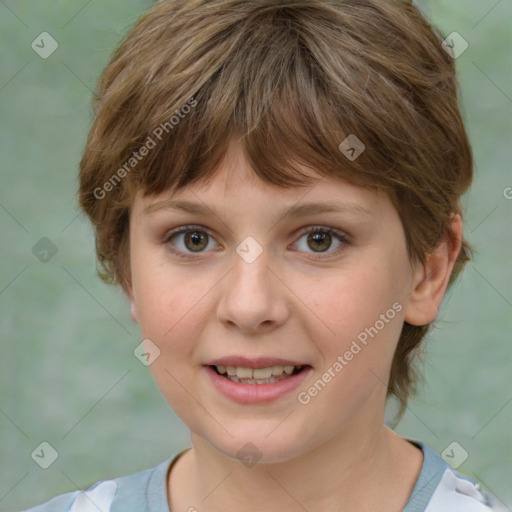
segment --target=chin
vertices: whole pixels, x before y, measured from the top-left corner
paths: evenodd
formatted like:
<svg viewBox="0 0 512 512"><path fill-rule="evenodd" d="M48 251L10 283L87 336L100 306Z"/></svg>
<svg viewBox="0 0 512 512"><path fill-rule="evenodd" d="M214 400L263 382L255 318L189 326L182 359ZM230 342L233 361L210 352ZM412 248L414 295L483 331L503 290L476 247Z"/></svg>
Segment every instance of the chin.
<svg viewBox="0 0 512 512"><path fill-rule="evenodd" d="M305 442L308 436L308 431L287 425L281 424L282 419L277 421L273 419L264 422L260 421L255 424L252 420L245 424L241 422L228 428L229 434L219 427L215 430L218 435L214 435L210 426L198 435L219 452L226 456L238 460L250 468L255 464L270 464L286 462L302 455L312 448L309 442Z"/></svg>

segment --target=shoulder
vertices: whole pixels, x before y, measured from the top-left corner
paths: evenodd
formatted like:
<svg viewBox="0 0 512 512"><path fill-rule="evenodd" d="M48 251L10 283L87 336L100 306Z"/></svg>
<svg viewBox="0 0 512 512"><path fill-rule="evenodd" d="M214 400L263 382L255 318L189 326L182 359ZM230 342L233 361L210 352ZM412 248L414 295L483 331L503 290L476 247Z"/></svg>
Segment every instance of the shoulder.
<svg viewBox="0 0 512 512"><path fill-rule="evenodd" d="M30 509L24 512L88 512L93 510L105 512L109 511L118 489L118 480L109 480L98 482L85 491L77 491L64 494L55 497L43 504Z"/></svg>
<svg viewBox="0 0 512 512"><path fill-rule="evenodd" d="M422 449L424 456L423 466L413 491L403 512L452 512L456 510L464 510L464 512L490 512L495 510L491 497L482 491L479 484L469 477L458 472L450 467L443 458L423 443L413 442Z"/></svg>
<svg viewBox="0 0 512 512"><path fill-rule="evenodd" d="M134 511L139 512L168 512L166 479L169 468L183 451L154 467L131 475L109 480L99 481L86 490L67 493L55 497L43 504L25 511L30 512L126 512Z"/></svg>

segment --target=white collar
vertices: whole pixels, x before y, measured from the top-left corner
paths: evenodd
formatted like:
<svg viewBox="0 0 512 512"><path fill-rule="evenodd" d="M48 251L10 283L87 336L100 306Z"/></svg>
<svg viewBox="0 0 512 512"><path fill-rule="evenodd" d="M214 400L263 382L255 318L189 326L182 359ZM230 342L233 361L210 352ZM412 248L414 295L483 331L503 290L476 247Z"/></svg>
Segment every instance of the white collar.
<svg viewBox="0 0 512 512"><path fill-rule="evenodd" d="M74 502L69 512L110 512L112 503L114 499L117 489L116 481L110 480L109 481L105 481L94 487L92 490L80 492Z"/></svg>
<svg viewBox="0 0 512 512"><path fill-rule="evenodd" d="M453 512L457 511L470 512L490 512L492 509L487 506L485 499L479 489L479 485L458 477L450 469L446 469L425 511L426 512Z"/></svg>

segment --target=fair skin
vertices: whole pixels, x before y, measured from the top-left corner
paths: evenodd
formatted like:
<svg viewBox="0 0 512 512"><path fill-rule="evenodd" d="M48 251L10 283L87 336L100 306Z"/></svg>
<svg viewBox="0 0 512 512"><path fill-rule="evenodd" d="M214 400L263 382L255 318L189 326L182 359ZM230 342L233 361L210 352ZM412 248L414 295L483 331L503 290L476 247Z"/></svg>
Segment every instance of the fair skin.
<svg viewBox="0 0 512 512"><path fill-rule="evenodd" d="M423 265L410 265L403 229L397 212L387 195L310 173L315 180L312 185L282 189L264 183L252 173L239 144L233 142L221 167L210 182L192 185L176 193L135 198L130 216L130 282L127 286L134 320L139 324L144 338L148 338L160 349L160 356L149 366L166 400L191 431L192 448L179 457L168 477L168 494L171 511L245 512L250 510L327 512L339 510L396 512L404 508L422 466L422 451L383 425L387 383L393 355L404 321L421 326L434 320L460 247L462 224L459 215L453 216L451 237L442 242ZM299 387L267 403L241 403L224 395L210 383L207 362L229 355L281 358L307 365L306 377ZM298 393L307 391L350 347L359 334L377 322L395 304L401 306L370 341L306 404L299 402ZM284 215L290 207L314 202L343 204L346 208L340 212L313 213L303 217ZM333 227L345 234L347 243L332 234L323 245L308 238L312 226ZM235 251L248 236L256 240L263 252L250 264ZM206 215L168 209L163 201L187 200L211 209ZM196 253L186 233L166 237L172 229L191 224L190 234L202 230L204 243ZM250 467L239 460L247 443L252 443L261 458ZM172 249L190 257L181 259Z"/></svg>

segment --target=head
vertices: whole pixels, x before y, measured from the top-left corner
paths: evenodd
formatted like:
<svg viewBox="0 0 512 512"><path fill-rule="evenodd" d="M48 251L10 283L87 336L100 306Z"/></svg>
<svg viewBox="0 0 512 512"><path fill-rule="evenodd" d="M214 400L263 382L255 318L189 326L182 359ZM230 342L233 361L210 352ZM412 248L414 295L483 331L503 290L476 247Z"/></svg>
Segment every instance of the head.
<svg viewBox="0 0 512 512"><path fill-rule="evenodd" d="M300 356L321 376L367 327L378 331L364 348L319 397L304 408L296 428L303 428L335 399L345 412L332 410L331 435L345 426L351 413L384 403L386 396L396 396L403 410L418 378L414 360L445 293L469 258L469 246L462 237L460 198L472 180L472 155L459 109L453 59L442 49L440 37L410 2L397 0L328 1L166 1L161 1L140 18L114 54L99 81L94 103L95 116L80 167L80 205L94 224L100 275L107 281L121 285L131 300L133 317L141 327L143 337L152 339L163 355L150 366L165 396L191 429L204 433L209 418L198 413L176 381L200 390L202 374L193 372L222 352ZM300 244L298 228L314 225L337 227L343 238L322 232L319 239L344 247L337 257L310 260L298 255L312 246ZM203 226L204 251L185 261L169 251L171 228L189 224ZM288 208L308 202L335 202L351 207L338 214L316 214L301 218L286 214ZM274 422L279 406L266 404L246 411L256 434ZM161 206L169 199L206 204L209 214L177 213ZM262 253L249 264L235 250L246 237L253 237ZM238 433L247 430L247 423L232 424L235 407L222 402L217 413ZM384 327L374 328L381 315Z"/></svg>

